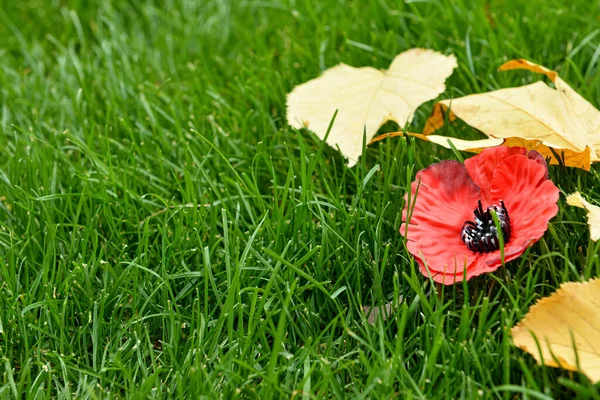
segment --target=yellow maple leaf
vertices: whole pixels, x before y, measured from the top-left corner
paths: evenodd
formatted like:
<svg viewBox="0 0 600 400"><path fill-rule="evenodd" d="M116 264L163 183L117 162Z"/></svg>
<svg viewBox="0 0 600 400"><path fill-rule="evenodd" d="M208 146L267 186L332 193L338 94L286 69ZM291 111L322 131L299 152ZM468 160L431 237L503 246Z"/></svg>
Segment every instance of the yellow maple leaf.
<svg viewBox="0 0 600 400"><path fill-rule="evenodd" d="M363 136L364 131L368 141L386 121L394 121L402 126L411 121L415 111L422 103L434 99L445 90L445 81L457 65L456 59L453 55L447 56L431 50L423 49L411 49L396 56L386 72L371 67L355 68L344 64L340 64L324 72L322 76L295 87L287 97L287 123L296 128L308 128L323 140L336 109L338 113L327 140L330 146L339 148L343 155L348 158L350 167L355 164L362 152Z"/></svg>
<svg viewBox="0 0 600 400"><path fill-rule="evenodd" d="M579 192L575 192L567 197L567 203L572 206L574 206L585 209L587 212L588 224L590 232L590 238L594 241L600 240L600 207L592 204L588 202L583 198Z"/></svg>
<svg viewBox="0 0 600 400"><path fill-rule="evenodd" d="M587 376L594 383L600 381L600 296L600 280L596 279L584 283L572 282L562 284L560 288L550 296L544 298L530 308L529 312L521 322L511 329L513 343L520 348L529 353L541 364L581 372Z"/></svg>
<svg viewBox="0 0 600 400"><path fill-rule="evenodd" d="M487 142L479 140L475 147L466 141L456 143L455 147L460 150L471 151L480 151L484 148L496 146L499 138L507 146L524 146L538 151L553 163L558 163L557 154L566 165L589 170L591 162L600 161L600 111L575 91L553 71L525 60L512 60L501 66L499 70L525 69L546 75L555 85L556 90L541 82L514 88L509 88L442 101L436 104L432 113L426 124L423 134L429 135L444 125L446 120L452 121L457 117L485 134L491 139ZM449 148L447 137L429 137L429 140ZM456 138L449 138L454 145Z"/></svg>

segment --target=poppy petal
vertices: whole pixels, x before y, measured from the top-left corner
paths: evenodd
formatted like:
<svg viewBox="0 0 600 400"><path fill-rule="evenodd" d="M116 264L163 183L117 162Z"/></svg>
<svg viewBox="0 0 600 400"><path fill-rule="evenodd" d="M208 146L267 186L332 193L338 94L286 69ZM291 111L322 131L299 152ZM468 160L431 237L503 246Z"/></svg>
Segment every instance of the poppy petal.
<svg viewBox="0 0 600 400"><path fill-rule="evenodd" d="M541 238L547 229L548 221L555 216L558 210L556 203L558 199L559 191L553 183L547 179L548 175L547 164L543 157L536 151L529 151L524 158L522 153L510 156L499 163L494 173L489 191L491 197L489 202L497 204L500 200L504 200L511 219L511 238L504 246L504 263L508 262L517 258L523 254L529 246ZM495 271L502 266L501 252L498 250L493 252L480 254L477 258L467 269L467 280L475 276Z"/></svg>
<svg viewBox="0 0 600 400"><path fill-rule="evenodd" d="M559 195L559 191L552 181L546 178L547 169L536 160L518 156L512 156L500 163L493 177L490 192L494 202L504 201L511 221L511 237L507 245L506 250L524 250L543 236L547 229L549 220L557 214L558 210L557 202Z"/></svg>
<svg viewBox="0 0 600 400"><path fill-rule="evenodd" d="M403 223L399 232L407 238L407 248L416 258L424 275L429 276L428 269L434 280L449 284L454 283L455 279L462 280L463 269L477 259L477 254L467 248L461 238L461 232L464 222L472 219L473 211L480 197L480 190L472 181L464 165L455 161L443 161L418 172L416 178L411 187L411 205L407 200L403 215Z"/></svg>
<svg viewBox="0 0 600 400"><path fill-rule="evenodd" d="M528 158L535 161L539 164L543 166L545 170L545 178L548 179L549 175L547 163L543 156L538 152L534 150L530 150L527 154Z"/></svg>
<svg viewBox="0 0 600 400"><path fill-rule="evenodd" d="M420 270L423 275L427 277L431 277L433 281L443 284L447 285L451 285L462 281L463 279L465 269L464 266L460 270L456 269L456 273L453 269L446 272L438 272L432 271L429 267L424 265L421 259L415 258L419 264ZM469 279L469 275L467 272L467 280Z"/></svg>
<svg viewBox="0 0 600 400"><path fill-rule="evenodd" d="M491 186L493 175L499 164L509 157L517 155L522 155L537 162L544 167L545 173L545 177L548 178L548 169L546 161L540 153L534 150L528 150L522 147L512 147L498 146L500 147L489 148L484 150L480 154L465 160L465 166L474 182L481 188L482 200L486 206L491 204L492 200L489 189Z"/></svg>
<svg viewBox="0 0 600 400"><path fill-rule="evenodd" d="M485 207L493 203L489 192L494 172L500 163L509 157L516 155L526 156L527 150L521 147L510 147L500 146L486 149L479 154L466 160L464 164L473 181L481 188L481 196Z"/></svg>
<svg viewBox="0 0 600 400"><path fill-rule="evenodd" d="M467 280L475 276L496 271L500 267L502 266L501 250L497 250L489 253L482 253L468 268ZM515 259L522 255L532 242L530 241L525 243L517 238L517 239L513 236L509 242L505 244L504 251L504 262L506 263Z"/></svg>

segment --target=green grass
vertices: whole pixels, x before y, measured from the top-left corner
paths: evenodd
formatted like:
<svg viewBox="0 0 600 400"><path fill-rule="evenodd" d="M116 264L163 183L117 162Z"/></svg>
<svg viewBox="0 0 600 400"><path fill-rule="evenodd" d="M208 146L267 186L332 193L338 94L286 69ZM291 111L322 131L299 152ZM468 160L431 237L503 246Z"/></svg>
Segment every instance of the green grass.
<svg viewBox="0 0 600 400"><path fill-rule="evenodd" d="M558 70L563 78L596 106L600 105L600 35L597 0L406 1L294 0L171 0L146 2L62 0L0 1L0 330L1 396L5 398L199 398L450 398L600 398L599 390L580 374L537 366L532 358L511 344L509 330L536 300L554 291L561 282L583 280L600 275L599 245L589 240L583 211L565 206L564 195L547 234L522 257L496 273L450 287L434 286L419 273L398 232L405 191L418 170L442 159L457 158L451 151L411 139L389 139L366 150L356 168L348 169L339 154L308 133L294 131L285 123L285 93L338 62L385 68L397 53L417 45L456 55L460 63L443 98L524 84L542 78L526 72L497 72L497 67L510 58L523 57ZM577 190L600 200L598 167L589 173L554 166L549 174L565 194ZM364 305L379 305L391 300L398 304L391 318L369 325L361 310ZM421 130L434 102L419 108L412 129ZM450 135L476 137L471 129L459 124L444 131Z"/></svg>

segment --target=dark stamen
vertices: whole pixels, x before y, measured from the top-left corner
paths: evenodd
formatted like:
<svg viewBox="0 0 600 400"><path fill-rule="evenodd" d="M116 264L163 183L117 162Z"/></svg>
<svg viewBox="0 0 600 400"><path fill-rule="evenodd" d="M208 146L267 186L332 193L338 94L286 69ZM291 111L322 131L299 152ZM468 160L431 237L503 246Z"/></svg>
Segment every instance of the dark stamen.
<svg viewBox="0 0 600 400"><path fill-rule="evenodd" d="M497 216L502 232L504 243L508 242L511 234L510 217L503 201L500 199L500 205L490 205L484 212L481 201L478 202L478 206L474 211L475 221L466 221L463 226L461 233L461 237L466 246L472 251L484 253L494 251L500 248L500 244L498 234L491 212L493 209Z"/></svg>

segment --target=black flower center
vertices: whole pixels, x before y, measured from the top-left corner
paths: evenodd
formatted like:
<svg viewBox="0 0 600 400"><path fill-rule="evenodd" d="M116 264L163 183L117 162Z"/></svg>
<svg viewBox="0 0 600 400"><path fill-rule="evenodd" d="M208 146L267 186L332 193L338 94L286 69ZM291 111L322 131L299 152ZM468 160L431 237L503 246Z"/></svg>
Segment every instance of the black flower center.
<svg viewBox="0 0 600 400"><path fill-rule="evenodd" d="M510 220L508 212L503 201L501 199L498 205L492 205L483 210L481 201L478 202L478 206L474 211L475 218L474 222L470 221L466 221L463 226L461 233L461 237L468 249L475 252L486 253L499 249L500 245L498 233L491 211L494 210L497 216L502 232L504 243L508 242L510 238L511 232Z"/></svg>

